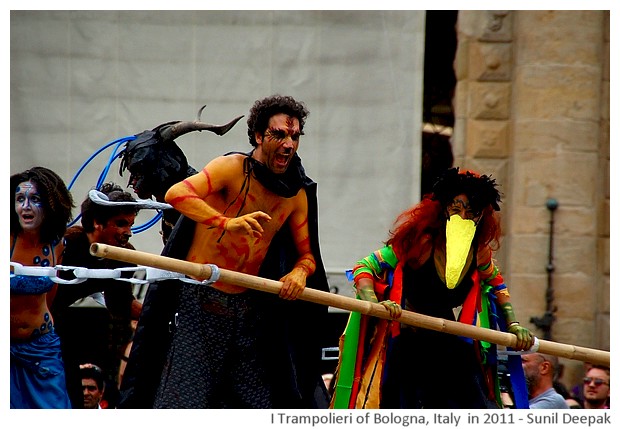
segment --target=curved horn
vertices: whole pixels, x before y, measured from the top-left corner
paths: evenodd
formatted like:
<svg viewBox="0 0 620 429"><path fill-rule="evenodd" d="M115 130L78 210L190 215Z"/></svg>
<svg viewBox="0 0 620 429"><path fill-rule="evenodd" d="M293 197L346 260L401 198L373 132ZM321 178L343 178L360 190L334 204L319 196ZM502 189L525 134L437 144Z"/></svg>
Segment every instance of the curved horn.
<svg viewBox="0 0 620 429"><path fill-rule="evenodd" d="M160 133L161 136L164 141L173 140L183 135L193 131L200 131L205 130L210 131L220 136L228 132L243 116L242 115L223 125L213 125L198 121L181 121L173 123L161 128ZM199 110L199 117L204 107Z"/></svg>
<svg viewBox="0 0 620 429"><path fill-rule="evenodd" d="M204 110L206 107L206 105L203 105L199 110L197 114L197 118L196 121L200 122L201 120L201 115Z"/></svg>

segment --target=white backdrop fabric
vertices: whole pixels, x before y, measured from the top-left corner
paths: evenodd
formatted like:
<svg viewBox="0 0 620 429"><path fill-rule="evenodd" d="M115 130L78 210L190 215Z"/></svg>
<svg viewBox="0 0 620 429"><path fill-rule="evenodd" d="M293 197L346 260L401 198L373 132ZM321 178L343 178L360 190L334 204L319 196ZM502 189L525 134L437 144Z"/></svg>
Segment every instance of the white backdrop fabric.
<svg viewBox="0 0 620 429"><path fill-rule="evenodd" d="M200 106L207 104L201 120L219 125L248 112L254 100L276 93L291 95L305 103L310 111L299 152L308 175L318 182L320 243L327 271L337 274L383 244L398 212L419 201L425 13L418 11L10 11L10 174L41 164L58 172L68 184L75 179L71 189L78 206L100 177L112 153L112 147L93 158L76 179L76 174L89 158L108 143L172 120L194 120ZM176 140L193 167L200 170L209 160L230 150L250 151L244 117L226 136L194 132ZM158 225L131 238L137 249L158 254L162 248ZM128 174L118 175L119 160L112 161L106 179L127 186ZM142 211L136 224L148 221L154 212Z"/></svg>

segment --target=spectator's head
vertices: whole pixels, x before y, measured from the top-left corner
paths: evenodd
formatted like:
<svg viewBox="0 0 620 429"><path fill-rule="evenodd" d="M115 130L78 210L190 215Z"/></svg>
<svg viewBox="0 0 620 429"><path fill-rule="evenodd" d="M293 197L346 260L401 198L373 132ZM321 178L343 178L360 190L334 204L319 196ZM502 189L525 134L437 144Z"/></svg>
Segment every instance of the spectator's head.
<svg viewBox="0 0 620 429"><path fill-rule="evenodd" d="M84 400L84 409L98 409L102 399L105 387L103 372L100 367L89 363L80 365L80 370Z"/></svg>
<svg viewBox="0 0 620 429"><path fill-rule="evenodd" d="M607 408L607 404L610 396L610 371L609 367L598 365L594 365L587 371L583 381L584 408L588 409Z"/></svg>
<svg viewBox="0 0 620 429"><path fill-rule="evenodd" d="M533 398L539 395L553 386L553 382L556 369L559 365L557 357L550 355L539 353L529 353L521 356L524 373L530 397Z"/></svg>

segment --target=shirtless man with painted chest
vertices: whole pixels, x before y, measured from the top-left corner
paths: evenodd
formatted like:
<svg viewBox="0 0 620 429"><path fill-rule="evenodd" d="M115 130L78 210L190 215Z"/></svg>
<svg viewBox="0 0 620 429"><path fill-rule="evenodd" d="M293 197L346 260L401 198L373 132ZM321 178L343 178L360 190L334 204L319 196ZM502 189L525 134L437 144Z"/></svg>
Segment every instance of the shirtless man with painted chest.
<svg viewBox="0 0 620 429"><path fill-rule="evenodd" d="M204 167L202 171L172 187L166 194L166 201L182 213L197 222L196 231L187 258L190 262L214 264L221 268L256 275L264 258L273 237L287 222L295 239L300 256L292 272L284 277L281 297L294 300L304 288L306 277L314 272L315 262L310 249L307 215L307 199L303 187L294 197L284 198L268 190L252 175L245 175L247 155L233 154L216 158ZM270 118L267 131L262 135L256 131L257 146L251 156L277 174L285 172L299 145L300 133L299 120L281 112ZM226 293L239 293L245 291L243 287L216 281L214 287Z"/></svg>
<svg viewBox="0 0 620 429"><path fill-rule="evenodd" d="M193 237L182 236L175 239L192 241L185 259L190 262L214 264L220 268L258 276L274 238L279 231L290 233L294 247L286 251L289 258L295 262L289 272L281 275L280 299L295 300L306 286L306 280L317 271L316 255L312 252L309 222L308 196L304 187L306 177L297 152L308 112L302 104L289 97L276 95L255 102L248 119L248 136L253 149L250 154L234 153L215 158L196 174L172 186L166 194L165 200L186 217L196 222ZM154 403L154 408L275 408L277 398L299 395L275 386L274 373L267 369L275 357L282 355L264 342L265 337L285 336L290 328L283 328L289 323L297 327L311 321L295 318L268 328L264 322L273 315L271 304L266 305L260 293L241 286L217 281L209 287L183 286L175 319L176 326L166 365Z"/></svg>

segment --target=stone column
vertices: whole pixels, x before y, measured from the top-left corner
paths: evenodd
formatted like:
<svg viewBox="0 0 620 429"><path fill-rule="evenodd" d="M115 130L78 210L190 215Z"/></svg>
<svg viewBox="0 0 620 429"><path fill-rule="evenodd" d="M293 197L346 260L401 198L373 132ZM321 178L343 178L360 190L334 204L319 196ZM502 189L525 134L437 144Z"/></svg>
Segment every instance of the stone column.
<svg viewBox="0 0 620 429"><path fill-rule="evenodd" d="M504 196L502 208L504 235L497 258L507 281L519 319L541 337L542 333L530 322L530 318L543 316L546 309L547 270L549 247L550 212L545 204L550 197L560 202L555 214L552 281L556 319L552 326L552 341L609 350L609 11L460 11L458 22L458 46L455 64L457 79L453 144L456 165L496 176ZM567 385L580 377L581 362L562 360L567 368Z"/></svg>
<svg viewBox="0 0 620 429"><path fill-rule="evenodd" d="M458 45L455 66L457 81L455 101L455 130L453 138L453 146L456 166L475 170L494 177L501 186L500 190L506 198L510 193L510 153L513 62L513 11L460 11L458 21ZM507 246L503 245L496 256L502 270L506 269L505 255ZM505 213L510 208L504 197L501 213ZM505 229L505 215L503 224Z"/></svg>

